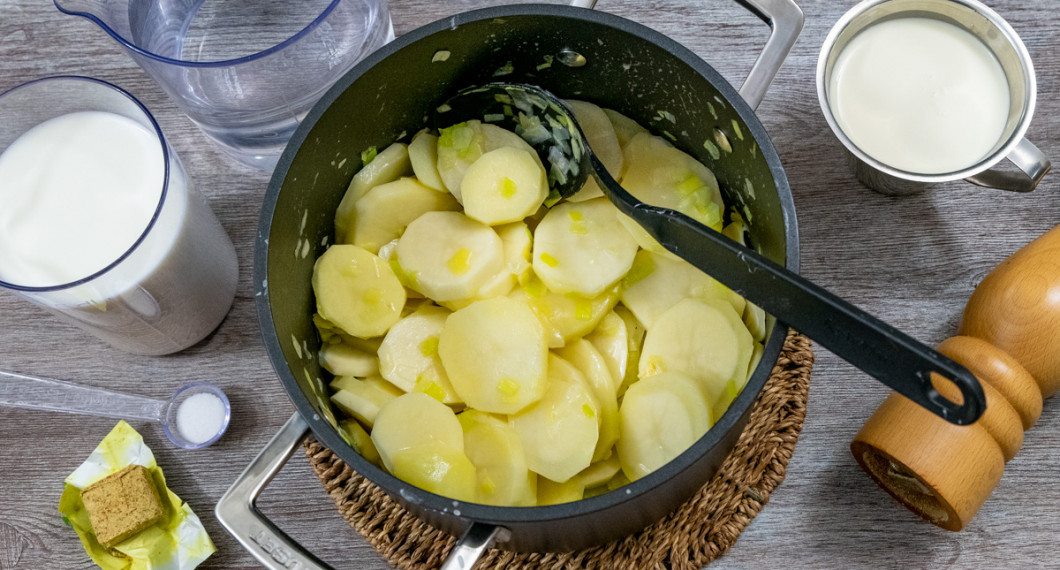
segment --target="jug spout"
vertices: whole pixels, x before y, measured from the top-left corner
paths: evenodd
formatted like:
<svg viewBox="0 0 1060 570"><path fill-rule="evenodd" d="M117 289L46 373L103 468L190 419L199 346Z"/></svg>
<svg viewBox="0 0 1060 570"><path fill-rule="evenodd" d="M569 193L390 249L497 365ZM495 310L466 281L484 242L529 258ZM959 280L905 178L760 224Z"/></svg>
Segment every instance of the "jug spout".
<svg viewBox="0 0 1060 570"><path fill-rule="evenodd" d="M385 0L150 0L52 0L60 12L89 19L116 40L194 122L230 156L243 164L270 171L295 129L318 98L359 60L395 37Z"/></svg>

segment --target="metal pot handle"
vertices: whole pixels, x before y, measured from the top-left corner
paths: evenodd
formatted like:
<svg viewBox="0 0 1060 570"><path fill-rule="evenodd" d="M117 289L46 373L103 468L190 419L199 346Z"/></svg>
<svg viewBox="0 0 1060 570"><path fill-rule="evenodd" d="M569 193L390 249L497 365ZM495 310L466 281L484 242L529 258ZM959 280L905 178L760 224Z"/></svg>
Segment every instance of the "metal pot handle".
<svg viewBox="0 0 1060 570"><path fill-rule="evenodd" d="M1013 149L1006 158L1020 170L1020 172L1007 172L995 169L989 169L964 180L980 186L1016 192L1029 192L1034 190L1042 178L1051 168L1051 163L1041 150L1024 137Z"/></svg>
<svg viewBox="0 0 1060 570"><path fill-rule="evenodd" d="M771 27L771 34L766 44L739 90L740 94L752 109L756 109L764 98L769 87L802 31L804 23L804 13L793 0L735 0L756 15ZM571 6L591 9L596 5L597 0L572 0Z"/></svg>
<svg viewBox="0 0 1060 570"><path fill-rule="evenodd" d="M216 517L227 531L266 568L273 570L288 570L295 567L301 570L332 570L329 566L309 552L283 532L257 509L255 502L269 482L275 477L309 432L309 424L296 412L235 481L218 502L214 511Z"/></svg>

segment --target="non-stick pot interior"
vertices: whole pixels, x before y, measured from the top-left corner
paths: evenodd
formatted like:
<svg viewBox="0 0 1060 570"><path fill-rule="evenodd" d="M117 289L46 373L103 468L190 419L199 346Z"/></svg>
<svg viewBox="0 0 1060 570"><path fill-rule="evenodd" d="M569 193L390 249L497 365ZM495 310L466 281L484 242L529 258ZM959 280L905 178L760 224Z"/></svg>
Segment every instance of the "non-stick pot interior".
<svg viewBox="0 0 1060 570"><path fill-rule="evenodd" d="M331 376L319 367L316 357L319 341L310 316L316 311L310 283L314 261L333 239L333 214L352 176L362 166L361 152L371 147L382 149L396 140L406 140L425 125L428 114L456 89L489 81L506 80L538 84L563 97L587 100L622 112L701 160L715 172L730 204L749 221L754 245L773 260L797 269L794 222L789 189L775 153L760 123L725 80L690 52L657 33L623 19L596 12L557 6L512 6L472 12L413 31L360 63L323 98L294 136L273 177L263 208L257 266L262 328L273 363L296 404L320 438L350 464L414 506L421 515L453 532L461 530L447 514L450 502L417 489L405 490L400 482L360 459L337 434L325 387ZM512 548L567 548L601 541L643 527L689 495L717 468L742 428L753 397L760 390L778 354L784 332L776 330L770 319L771 334L761 365L741 396L707 436L669 466L627 487L628 493L612 493L566 505L517 509L466 505L463 516L516 527L539 519L577 520L587 511L605 512L637 499L665 480L669 491L629 511L628 521L612 522L603 530L582 523L568 540L557 540L562 524L548 531L513 532Z"/></svg>

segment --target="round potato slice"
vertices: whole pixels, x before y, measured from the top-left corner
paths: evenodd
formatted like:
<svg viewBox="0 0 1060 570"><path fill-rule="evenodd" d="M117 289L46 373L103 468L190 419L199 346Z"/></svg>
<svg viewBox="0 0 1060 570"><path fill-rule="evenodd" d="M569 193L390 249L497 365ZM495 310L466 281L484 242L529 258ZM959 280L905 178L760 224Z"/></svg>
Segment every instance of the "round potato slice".
<svg viewBox="0 0 1060 570"><path fill-rule="evenodd" d="M692 378L679 372L667 372L634 382L625 393L619 412L621 428L621 434L616 447L623 471L630 481L634 481L650 473L678 456L705 434L713 423L711 408L698 382Z"/></svg>
<svg viewBox="0 0 1060 570"><path fill-rule="evenodd" d="M379 373L386 380L407 392L423 392L447 404L461 403L450 382L438 354L439 337L450 311L428 304L396 323L387 333L378 350Z"/></svg>
<svg viewBox="0 0 1060 570"><path fill-rule="evenodd" d="M366 193L376 186L395 180L402 176L412 175L412 170L407 145L400 143L394 143L379 153L355 175L336 210L335 219L335 233L336 243L347 243L347 232L352 226L355 205Z"/></svg>
<svg viewBox="0 0 1060 570"><path fill-rule="evenodd" d="M465 454L450 447L436 443L404 449L394 453L391 460L393 465L392 472L398 478L430 492L461 501L473 502L477 500L476 485L476 470L474 465Z"/></svg>
<svg viewBox="0 0 1060 570"><path fill-rule="evenodd" d="M630 351L627 328L624 320L612 310L606 314L595 329L585 337L601 355L608 367L613 383L613 389L616 394L626 374Z"/></svg>
<svg viewBox="0 0 1060 570"><path fill-rule="evenodd" d="M396 262L408 286L436 302L474 298L482 287L505 269L505 259L502 241L489 226L473 220L457 212L428 212L410 223L395 248Z"/></svg>
<svg viewBox="0 0 1060 570"><path fill-rule="evenodd" d="M602 109L594 104L577 100L566 100L565 102L572 111L582 130L589 145L613 178L619 181L623 170L623 152L612 123ZM604 196L594 178L589 175L585 184L579 191L568 199L573 202L578 202Z"/></svg>
<svg viewBox="0 0 1060 570"><path fill-rule="evenodd" d="M490 225L497 225L519 221L537 211L548 194L546 174L538 161L536 154L515 147L502 147L485 153L467 169L461 183L461 193L466 216Z"/></svg>
<svg viewBox="0 0 1060 570"><path fill-rule="evenodd" d="M438 137L423 129L414 136L408 147L409 157L413 171L417 179L424 185L436 191L447 192L437 168L437 145Z"/></svg>
<svg viewBox="0 0 1060 570"><path fill-rule="evenodd" d="M682 259L642 250L637 253L632 269L623 280L622 301L644 325L650 328L661 314L678 302L686 298L717 299L729 302L739 315L744 312L745 300L730 289Z"/></svg>
<svg viewBox="0 0 1060 570"><path fill-rule="evenodd" d="M559 293L575 293L588 297L596 297L629 271L638 248L637 243L618 221L616 208L607 199L601 198L578 203L562 203L551 209L535 229L533 249L533 269L550 290Z"/></svg>
<svg viewBox="0 0 1060 570"><path fill-rule="evenodd" d="M531 274L532 234L525 222L519 221L499 226L494 228L503 243L506 265L509 271L517 280L521 284L525 283Z"/></svg>
<svg viewBox="0 0 1060 570"><path fill-rule="evenodd" d="M490 414L471 409L457 415L464 430L465 453L476 467L478 486L478 502L491 505L506 506L534 506L536 493L531 493L530 476L521 442L508 422Z"/></svg>
<svg viewBox="0 0 1060 570"><path fill-rule="evenodd" d="M618 402L616 396L615 382L612 378L605 359L588 340L578 339L557 352L560 356L578 369L587 381L598 405L599 436L591 461L599 461L609 456L614 445L619 436Z"/></svg>
<svg viewBox="0 0 1060 570"><path fill-rule="evenodd" d="M464 450L463 430L452 409L426 394L418 393L409 393L397 397L385 403L376 414L371 436L385 467L394 473L394 456L404 450L438 444L463 454Z"/></svg>
<svg viewBox="0 0 1060 570"><path fill-rule="evenodd" d="M579 370L558 356L550 354L548 358L548 388L539 402L510 417L511 424L522 441L528 467L533 471L555 482L565 482L590 465L599 436L599 407L586 380Z"/></svg>
<svg viewBox="0 0 1060 570"><path fill-rule="evenodd" d="M446 372L457 394L471 407L481 411L505 414L515 413L540 399L546 389L546 366L547 348L542 325L527 304L505 297L499 297L475 302L449 316L439 338L439 354Z"/></svg>
<svg viewBox="0 0 1060 570"><path fill-rule="evenodd" d="M639 373L642 379L662 372L679 371L699 381L710 398L711 406L719 401L726 392L744 384L753 350L753 339L737 313L727 302L715 300L685 299L664 312L648 330L645 337L639 364Z"/></svg>
<svg viewBox="0 0 1060 570"><path fill-rule="evenodd" d="M341 244L331 246L316 260L312 281L318 312L322 317L347 333L356 337L369 338L384 334L399 319L406 300L405 290L388 264L372 253L358 246Z"/></svg>
<svg viewBox="0 0 1060 570"><path fill-rule="evenodd" d="M384 245L400 237L409 223L428 211L452 211L459 210L460 206L450 194L431 190L412 177L402 177L397 180L374 187L356 203L353 215L350 219L353 226L352 236L347 232L347 240L374 253L378 252Z"/></svg>

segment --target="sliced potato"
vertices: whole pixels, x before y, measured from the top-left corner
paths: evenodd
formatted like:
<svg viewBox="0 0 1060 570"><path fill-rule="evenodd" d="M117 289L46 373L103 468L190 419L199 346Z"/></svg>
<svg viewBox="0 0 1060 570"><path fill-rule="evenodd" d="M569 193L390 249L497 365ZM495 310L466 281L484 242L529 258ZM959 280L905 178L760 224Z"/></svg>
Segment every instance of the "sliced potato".
<svg viewBox="0 0 1060 570"><path fill-rule="evenodd" d="M541 506L559 504L577 501L584 497L585 485L579 478L573 477L564 482L556 482L543 476L537 477L537 504Z"/></svg>
<svg viewBox="0 0 1060 570"><path fill-rule="evenodd" d="M438 443L428 444L402 449L393 453L391 458L392 472L395 476L424 490L460 501L475 502L477 499L475 466L463 452Z"/></svg>
<svg viewBox="0 0 1060 570"><path fill-rule="evenodd" d="M394 474L394 455L404 450L436 444L464 453L463 430L452 409L426 394L418 393L409 393L394 398L382 406L375 418L375 422L371 431L371 437L386 468Z"/></svg>
<svg viewBox="0 0 1060 570"><path fill-rule="evenodd" d="M753 338L757 341L764 341L766 334L766 314L764 310L748 301L743 312L743 320Z"/></svg>
<svg viewBox="0 0 1060 570"><path fill-rule="evenodd" d="M616 395L625 376L630 354L628 334L625 321L613 311L607 313L593 331L584 337L594 346L603 358L609 370L613 384L612 388Z"/></svg>
<svg viewBox="0 0 1060 570"><path fill-rule="evenodd" d="M537 210L548 195L548 185L545 171L541 166L535 152L509 146L488 151L467 168L461 183L461 194L466 216L489 225L497 225L520 221Z"/></svg>
<svg viewBox="0 0 1060 570"><path fill-rule="evenodd" d="M681 372L667 372L639 380L631 385L624 395L620 410L621 432L616 448L623 472L630 481L634 481L658 469L682 453L706 433L713 423L711 407L699 382Z"/></svg>
<svg viewBox="0 0 1060 570"><path fill-rule="evenodd" d="M601 108L591 103L575 100L566 100L565 103L570 107L584 134L588 144L603 164L610 175L617 180L621 179L624 159L622 150L614 128L608 117ZM585 184L579 191L568 199L573 202L578 202L604 196L594 178L589 175Z"/></svg>
<svg viewBox="0 0 1060 570"><path fill-rule="evenodd" d="M616 208L608 200L601 198L579 203L562 203L552 208L536 228L533 247L533 269L550 290L561 293L575 293L588 297L598 296L630 270L638 245L618 221Z"/></svg>
<svg viewBox="0 0 1060 570"><path fill-rule="evenodd" d="M462 403L451 384L438 355L439 338L450 312L440 307L426 305L398 322L389 330L379 348L378 359L381 376L391 383L407 392L423 392L447 404Z"/></svg>
<svg viewBox="0 0 1060 570"><path fill-rule="evenodd" d="M685 299L661 314L645 336L638 372L642 378L665 372L677 371L692 377L700 382L709 397L712 406L723 398L725 393L745 384L748 367L753 351L753 339L739 317L728 303L715 300Z"/></svg>
<svg viewBox="0 0 1060 570"><path fill-rule="evenodd" d="M409 157L407 144L399 143L394 143L381 152L354 176L335 213L335 235L336 243L346 243L348 229L352 226L352 216L357 202L370 190L376 186L393 181L402 176L408 176L413 174Z"/></svg>
<svg viewBox="0 0 1060 570"><path fill-rule="evenodd" d="M456 393L471 407L480 411L505 414L518 412L541 398L546 390L546 367L547 349L542 325L526 304L506 297L501 297L476 302L450 315L439 338L439 355Z"/></svg>
<svg viewBox="0 0 1060 570"><path fill-rule="evenodd" d="M564 294L548 291L544 284L532 278L524 287L512 291L510 297L527 303L544 326L547 343L550 348L558 348L573 340L581 337L593 330L605 315L614 307L618 300L618 286L613 287L594 297L589 298L573 293Z"/></svg>
<svg viewBox="0 0 1060 570"><path fill-rule="evenodd" d="M599 435L599 419L600 407L583 375L574 366L551 353L548 357L548 378L547 389L539 401L510 417L510 422L522 442L528 466L531 470L555 482L565 482L590 465Z"/></svg>
<svg viewBox="0 0 1060 570"><path fill-rule="evenodd" d="M648 133L648 131L638 123L632 119L616 111L604 108L603 111L611 123L614 130L620 146L624 148L633 137L640 133Z"/></svg>
<svg viewBox="0 0 1060 570"><path fill-rule="evenodd" d="M408 286L437 302L474 298L478 293L480 288L504 270L505 262L503 245L499 237L489 226L470 219L458 212L429 212L412 221L401 237L394 252L399 270Z"/></svg>
<svg viewBox="0 0 1060 570"><path fill-rule="evenodd" d="M322 346L318 354L318 359L321 366L336 376L349 376L364 377L379 374L379 360L374 352L369 352L345 343Z"/></svg>
<svg viewBox="0 0 1060 570"><path fill-rule="evenodd" d="M379 185L371 189L356 203L353 214L348 220L354 229L346 235L347 242L357 245L375 253L388 242L400 238L408 225L423 214L432 211L452 211L459 210L460 206L450 194L434 191L420 183L415 178L403 177L394 181Z"/></svg>
<svg viewBox="0 0 1060 570"><path fill-rule="evenodd" d="M371 427L374 423L380 409L391 400L403 394L401 390L379 377L375 376L362 379L350 376L342 376L335 379L330 386L334 392L331 397L331 401L344 412L352 416L365 425Z"/></svg>
<svg viewBox="0 0 1060 570"><path fill-rule="evenodd" d="M683 260L641 249L637 254L632 268L623 280L622 301L644 325L650 328L658 317L676 303L686 298L717 299L729 302L738 314L743 314L745 300L730 289L690 264Z"/></svg>
<svg viewBox="0 0 1060 570"><path fill-rule="evenodd" d="M662 138L644 132L634 136L624 148L625 159L622 186L637 198L646 203L679 211L715 230L721 231L724 206L716 178L708 168L689 155L673 147ZM619 219L641 247L659 253L667 251L631 218L620 214Z"/></svg>
<svg viewBox="0 0 1060 570"><path fill-rule="evenodd" d="M615 386L617 382L613 380L603 357L590 342L579 338L558 351L558 355L578 369L587 381L598 405L599 435L591 461L600 461L609 455L619 435L618 405Z"/></svg>
<svg viewBox="0 0 1060 570"><path fill-rule="evenodd" d="M316 260L312 281L318 314L350 335L365 338L369 338L382 335L399 319L406 300L405 290L388 264L367 250L353 245L340 244L331 246Z"/></svg>
<svg viewBox="0 0 1060 570"><path fill-rule="evenodd" d="M381 337L366 338L361 338L350 335L333 323L330 322L318 313L315 313L312 319L320 335L323 344L337 344L344 343L354 348L364 352L373 353L377 351L382 339Z"/></svg>
<svg viewBox="0 0 1060 570"><path fill-rule="evenodd" d="M482 123L476 119L441 129L437 144L437 168L440 178L447 190L453 194L456 199L462 203L460 192L462 180L468 167L485 152L484 136L482 132Z"/></svg>
<svg viewBox="0 0 1060 570"><path fill-rule="evenodd" d="M527 467L521 442L513 429L506 420L477 410L467 410L457 415L464 432L465 453L476 467L478 488L478 503L502 506L533 506L537 496L530 486L531 474Z"/></svg>
<svg viewBox="0 0 1060 570"><path fill-rule="evenodd" d="M437 145L438 153L437 165L440 177L445 186L457 200L463 203L461 191L463 179L469 167L485 153L504 147L512 147L528 151L537 157L531 146L516 134L503 128L476 120L471 120L441 130ZM541 165L539 157L536 162Z"/></svg>
<svg viewBox="0 0 1060 570"><path fill-rule="evenodd" d="M437 145L438 137L426 130L422 130L414 136L408 147L409 158L414 175L424 186L440 192L447 192L438 171L437 162Z"/></svg>
<svg viewBox="0 0 1060 570"><path fill-rule="evenodd" d="M628 355L626 371L617 390L617 394L621 398L628 386L639 378L639 365L646 329L633 314L629 309L622 305L617 305L613 311L621 318L626 326L628 346Z"/></svg>
<svg viewBox="0 0 1060 570"><path fill-rule="evenodd" d="M607 458L596 461L576 476L586 488L591 488L606 484L617 474L621 471L621 463L617 454L612 453Z"/></svg>
<svg viewBox="0 0 1060 570"><path fill-rule="evenodd" d="M373 442L371 440L370 436L360 423L354 420L341 420L338 426L338 430L343 439L353 447L355 451L367 460L378 467L382 466L381 460Z"/></svg>
<svg viewBox="0 0 1060 570"><path fill-rule="evenodd" d="M505 260L507 269L516 279L519 284L524 284L531 274L532 234L527 225L523 221L519 221L494 227L503 244Z"/></svg>

